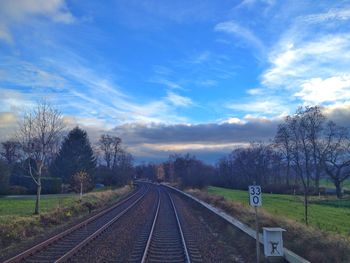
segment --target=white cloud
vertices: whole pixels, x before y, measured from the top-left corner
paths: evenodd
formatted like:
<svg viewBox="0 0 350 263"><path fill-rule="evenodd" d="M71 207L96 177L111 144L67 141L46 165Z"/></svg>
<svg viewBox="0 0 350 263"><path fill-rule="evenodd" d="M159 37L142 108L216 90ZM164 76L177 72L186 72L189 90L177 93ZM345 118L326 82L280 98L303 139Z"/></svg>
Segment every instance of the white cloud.
<svg viewBox="0 0 350 263"><path fill-rule="evenodd" d="M273 116L281 114L281 112L288 112L290 106L282 97L276 98L267 97L263 99L262 98L258 98L252 97L249 101L245 102L233 102L226 105L227 108L232 110L245 112L257 114L258 116L265 115L271 115Z"/></svg>
<svg viewBox="0 0 350 263"><path fill-rule="evenodd" d="M175 152L184 152L197 150L214 151L220 150L220 151L224 150L231 151L236 148L245 147L249 145L249 143L207 143L203 144L199 143L189 143L157 144L153 144L145 143L140 145L141 147L151 149L149 150L157 151L174 153Z"/></svg>
<svg viewBox="0 0 350 263"><path fill-rule="evenodd" d="M12 112L0 112L0 141L1 141L13 138L17 127L18 121L18 115Z"/></svg>
<svg viewBox="0 0 350 263"><path fill-rule="evenodd" d="M261 88L255 88L251 89L248 89L247 92L249 95L260 95L264 93L264 90Z"/></svg>
<svg viewBox="0 0 350 263"><path fill-rule="evenodd" d="M104 119L94 118L77 117L77 116L64 115L63 117L63 121L67 128L70 129L78 125L82 127L86 127L90 129L106 130L111 129L114 127L109 123L107 123Z"/></svg>
<svg viewBox="0 0 350 263"><path fill-rule="evenodd" d="M235 35L237 37L257 49L258 51L263 53L265 49L264 45L259 38L255 36L253 32L246 28L241 26L235 22L233 21L226 21L228 22L223 22L216 25L214 29L216 31L223 32Z"/></svg>
<svg viewBox="0 0 350 263"><path fill-rule="evenodd" d="M350 75L345 75L343 76L338 76L325 79L319 78L314 78L306 81L301 85L302 89L298 92L294 94L297 97L299 97L308 104L321 104L327 102L333 102L345 100L350 100Z"/></svg>
<svg viewBox="0 0 350 263"><path fill-rule="evenodd" d="M271 6L275 4L275 0L244 0L235 8L239 8L248 7L250 8L254 6L255 4L260 3L267 4L265 5Z"/></svg>
<svg viewBox="0 0 350 263"><path fill-rule="evenodd" d="M65 0L2 0L0 3L0 39L8 43L12 43L12 36L10 32L11 27L17 24L28 24L32 18L37 18L43 16L55 22L69 24L74 22L75 18L68 9Z"/></svg>
<svg viewBox="0 0 350 263"><path fill-rule="evenodd" d="M6 27L6 26L0 23L0 40L2 40L10 44L11 43L13 42L13 39L10 33Z"/></svg>
<svg viewBox="0 0 350 263"><path fill-rule="evenodd" d="M65 2L65 0L2 0L0 4L1 13L6 16L7 20L17 21L22 21L30 16L43 15L57 22L70 23L74 21L74 17L72 15L69 11Z"/></svg>
<svg viewBox="0 0 350 263"><path fill-rule="evenodd" d="M64 78L63 78L56 73L50 72L50 69L44 69L41 67L32 63L26 61L22 61L14 58L5 58L0 63L0 69L3 68L2 75L0 72L0 81L8 82L16 85L21 86L37 88L51 88L57 90L63 89L67 84Z"/></svg>
<svg viewBox="0 0 350 263"><path fill-rule="evenodd" d="M255 4L256 2L256 0L243 0L237 7L251 6Z"/></svg>
<svg viewBox="0 0 350 263"><path fill-rule="evenodd" d="M237 124L244 124L247 122L243 120L235 117L229 117L231 118L224 119L221 123Z"/></svg>
<svg viewBox="0 0 350 263"><path fill-rule="evenodd" d="M0 112L0 128L5 128L11 126L15 126L17 121L17 116L12 112Z"/></svg>
<svg viewBox="0 0 350 263"><path fill-rule="evenodd" d="M192 100L190 98L182 96L172 92L168 91L166 98L169 101L175 106L187 107L190 106L194 104Z"/></svg>
<svg viewBox="0 0 350 263"><path fill-rule="evenodd" d="M267 58L267 66L260 76L260 83L259 88L246 89L248 96L242 100L228 103L226 107L235 111L248 113L258 116L266 115L272 117L291 112L300 104L319 104L329 105L350 99L350 91L348 87L348 76L350 76L350 29L346 23L350 17L350 7L334 8L312 14L305 15L305 9L310 3L300 6L294 3L288 7L292 3L286 3L280 14L270 17L271 23L265 22L266 30L272 34L266 40L273 40L275 44L268 46L263 44L254 32L233 21L229 21L216 25L215 30L229 33L244 40L257 49L264 50ZM261 7L268 3L257 0L244 0L236 7ZM282 34L276 33L280 25L276 27L276 23L284 24ZM284 17L291 17L285 20L278 18L282 13ZM258 18L248 25L254 25L254 22L261 21L261 17ZM274 5L272 0L270 6Z"/></svg>
<svg viewBox="0 0 350 263"><path fill-rule="evenodd" d="M247 123L252 123L263 124L261 123L267 124L269 123L278 121L278 122L282 119L279 117L283 116L287 116L285 115L277 115L273 117L259 116L261 115L258 115L248 114L244 116L243 120Z"/></svg>
<svg viewBox="0 0 350 263"><path fill-rule="evenodd" d="M17 114L21 111L25 110L27 108L34 106L35 102L34 104L35 99L39 99L35 94L21 93L23 92L6 89L1 89L0 87L1 94L0 98L1 112L12 112Z"/></svg>
<svg viewBox="0 0 350 263"><path fill-rule="evenodd" d="M329 77L335 74L343 74L348 71L350 54L350 34L341 34L337 35L328 35L315 39L302 41L301 39L297 43L292 39L286 40L282 40L276 48L270 53L269 58L271 65L269 69L265 71L262 77L262 82L265 86L272 87L284 87L288 88L299 85L301 81L317 77Z"/></svg>
<svg viewBox="0 0 350 263"><path fill-rule="evenodd" d="M218 84L219 83L215 80L209 79L205 79L207 80L202 80L196 81L196 84L202 86L208 87L217 86Z"/></svg>
<svg viewBox="0 0 350 263"><path fill-rule="evenodd" d="M350 19L350 8L346 8L338 9L333 8L324 13L314 14L308 15L303 17L302 20L304 20L306 22L314 23L327 22L335 20L345 20L343 21Z"/></svg>
<svg viewBox="0 0 350 263"><path fill-rule="evenodd" d="M337 102L329 106L327 106L323 108L323 112L326 116L327 117L339 125L346 127L350 130L350 102L348 101L346 102Z"/></svg>
<svg viewBox="0 0 350 263"><path fill-rule="evenodd" d="M76 87L73 83L69 85L71 88L69 92L75 97L80 99L78 102L71 98L74 102L72 107L79 107L81 112L91 111L96 111L111 122L118 124L132 121L141 122L153 122L157 123L162 122L168 123L173 122L173 123L187 121L187 118L178 115L176 112L176 106L187 106L189 102L185 97L175 96L175 93L169 92L166 97L140 103L124 91L124 89L117 84L103 73L94 71L87 65L85 61L78 57L70 56L74 58L70 61L64 60L58 60L50 61L61 75L69 81L80 84L84 89Z"/></svg>
<svg viewBox="0 0 350 263"><path fill-rule="evenodd" d="M155 83L157 83L165 86L172 89L176 89L183 90L183 87L182 87L177 83L173 81L163 78L158 77L156 77L158 78L154 78L150 80L150 82Z"/></svg>
<svg viewBox="0 0 350 263"><path fill-rule="evenodd" d="M166 96L141 102L128 94L112 79L103 73L91 69L87 62L73 54L68 56L63 50L61 55L65 58L64 59L52 57L49 59L43 59L34 64L12 58L0 63L0 81L3 86L7 88L8 83L18 86L17 96L2 98L2 110L11 110L15 107L20 108L24 99L32 105L41 98L45 98L69 114L75 113L78 118L83 119L93 126L96 121L105 128L109 125L115 125L128 122L155 123L171 123L188 122L187 118L179 115L177 112L177 107L190 107L193 103L191 99L172 92L168 91ZM0 86L0 91L5 94L5 88ZM100 122L101 119L105 119L105 122Z"/></svg>
<svg viewBox="0 0 350 263"><path fill-rule="evenodd" d="M349 93L350 59L350 29L344 26L340 27L339 23L350 20L350 9L345 7L342 9L331 9L326 12L320 12L305 16L301 15L285 30L285 32L271 49L268 54L269 67L265 70L261 76L261 81L262 87L267 88L271 94L276 94L283 92L291 99L296 99L299 104L319 104L328 105L350 99Z"/></svg>

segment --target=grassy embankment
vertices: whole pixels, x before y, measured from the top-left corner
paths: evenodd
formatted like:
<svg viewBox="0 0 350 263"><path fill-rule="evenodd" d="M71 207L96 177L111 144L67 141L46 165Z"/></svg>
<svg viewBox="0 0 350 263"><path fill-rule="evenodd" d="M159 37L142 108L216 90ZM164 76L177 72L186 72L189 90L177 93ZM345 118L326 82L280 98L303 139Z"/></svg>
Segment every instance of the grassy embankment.
<svg viewBox="0 0 350 263"><path fill-rule="evenodd" d="M7 197L0 197L0 224L12 219L14 217L31 217L33 214L35 203L35 196L23 196L25 197L17 196L15 197L9 196ZM41 198L41 212L46 213L60 207L66 207L72 205L79 200L79 196L75 194L70 194L68 195L43 195Z"/></svg>
<svg viewBox="0 0 350 263"><path fill-rule="evenodd" d="M285 246L300 255L312 262L326 263L331 262L350 262L350 200L336 200L332 198L328 200L311 197L310 214L309 218L311 227L306 227L303 221L303 206L302 197L298 196L281 195L269 194L263 193L263 207L259 209L260 227L274 227L278 226L288 230L284 234L284 240ZM248 203L248 192L236 190L214 187L210 187L206 190L188 190L188 192L209 203L222 209L251 227L255 225L254 209L251 208Z"/></svg>
<svg viewBox="0 0 350 263"><path fill-rule="evenodd" d="M309 224L314 227L323 230L337 233L345 236L350 237L350 199L346 199L338 200L334 197L325 198L311 197L310 199L309 212ZM280 195L263 193L263 205L262 209L273 215L295 220L302 223L304 222L304 211L303 198L302 196ZM228 200L237 201L248 207L248 192L246 191L228 189L216 187L209 187L208 192L212 194L220 195L228 199Z"/></svg>
<svg viewBox="0 0 350 263"><path fill-rule="evenodd" d="M115 201L122 196L126 194L132 189L128 186L114 190L108 189L89 193L84 195L82 201L79 201L79 195L74 194L66 195L48 195L42 196L41 203L41 215L33 215L35 200L35 196L23 197L4 197L0 198L0 251L5 250L10 250L22 241L31 239L51 231L58 227L62 227L88 214L88 204L94 210L99 209ZM3 256L0 252L0 258Z"/></svg>

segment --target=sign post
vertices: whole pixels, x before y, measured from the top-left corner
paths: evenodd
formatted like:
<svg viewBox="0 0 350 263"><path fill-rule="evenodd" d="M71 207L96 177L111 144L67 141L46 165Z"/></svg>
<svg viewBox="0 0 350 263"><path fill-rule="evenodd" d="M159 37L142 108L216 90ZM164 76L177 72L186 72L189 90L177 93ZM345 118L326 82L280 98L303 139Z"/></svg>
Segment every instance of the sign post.
<svg viewBox="0 0 350 263"><path fill-rule="evenodd" d="M253 186L249 186L249 195L250 205L254 207L255 211L256 235L256 249L257 259L257 263L259 263L260 257L260 250L259 231L258 215L258 211L257 207L262 205L261 187L256 185L251 185Z"/></svg>

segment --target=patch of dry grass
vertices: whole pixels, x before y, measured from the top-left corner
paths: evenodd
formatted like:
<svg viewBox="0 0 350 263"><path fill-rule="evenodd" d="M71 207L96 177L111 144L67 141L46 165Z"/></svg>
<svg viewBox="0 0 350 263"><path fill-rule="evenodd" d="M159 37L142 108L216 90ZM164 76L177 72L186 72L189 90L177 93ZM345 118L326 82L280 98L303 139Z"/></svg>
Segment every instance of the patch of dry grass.
<svg viewBox="0 0 350 263"><path fill-rule="evenodd" d="M286 247L301 256L313 262L323 263L336 262L350 262L350 240L342 236L335 234L326 233L312 227L308 227L296 221L282 218L276 217L264 211L259 211L260 230L262 233L262 227L281 227L287 230L284 234L284 243ZM208 203L223 210L251 227L255 227L255 217L253 209L238 202L229 201L224 198L225 197L209 194L203 191L195 190L188 190L187 192Z"/></svg>

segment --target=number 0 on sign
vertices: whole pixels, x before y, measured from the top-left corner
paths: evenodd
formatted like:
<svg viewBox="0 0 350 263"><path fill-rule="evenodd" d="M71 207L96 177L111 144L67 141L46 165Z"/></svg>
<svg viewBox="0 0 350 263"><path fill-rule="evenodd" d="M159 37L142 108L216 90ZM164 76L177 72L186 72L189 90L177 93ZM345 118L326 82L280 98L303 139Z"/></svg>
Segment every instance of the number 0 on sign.
<svg viewBox="0 0 350 263"><path fill-rule="evenodd" d="M261 187L259 186L254 185L249 187L250 205L254 207L261 206L262 206L262 200L261 191Z"/></svg>

